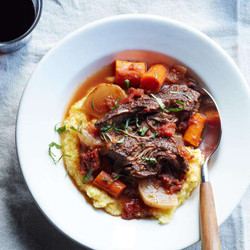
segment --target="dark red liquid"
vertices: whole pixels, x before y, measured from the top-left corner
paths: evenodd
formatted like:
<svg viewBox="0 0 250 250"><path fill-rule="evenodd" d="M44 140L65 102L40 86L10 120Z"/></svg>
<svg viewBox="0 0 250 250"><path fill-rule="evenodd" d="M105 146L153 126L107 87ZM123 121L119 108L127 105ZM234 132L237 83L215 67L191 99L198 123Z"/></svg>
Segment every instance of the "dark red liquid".
<svg viewBox="0 0 250 250"><path fill-rule="evenodd" d="M33 23L35 19L35 11L34 6L32 2L32 0L0 0L0 42L4 42L12 40L17 38L24 34L31 26Z"/></svg>

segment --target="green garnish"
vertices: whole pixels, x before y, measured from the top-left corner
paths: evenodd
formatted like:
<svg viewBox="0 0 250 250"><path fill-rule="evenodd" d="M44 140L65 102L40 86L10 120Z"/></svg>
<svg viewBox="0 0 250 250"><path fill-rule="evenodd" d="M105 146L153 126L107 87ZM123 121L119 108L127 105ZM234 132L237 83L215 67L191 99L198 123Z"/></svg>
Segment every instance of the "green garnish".
<svg viewBox="0 0 250 250"><path fill-rule="evenodd" d="M154 131L154 133L151 137L152 139L156 138L156 137L159 133L156 131Z"/></svg>
<svg viewBox="0 0 250 250"><path fill-rule="evenodd" d="M184 103L178 100L177 99L177 103L181 104L182 106L183 104L183 107L181 108L171 108L168 110L167 111L166 107L162 101L161 98L156 97L154 94L151 94L152 97L155 98L159 105L161 109L165 112L171 112L169 111L174 112L178 112L184 110L184 105ZM170 93L173 92L175 91L170 91ZM176 91L175 93L177 93Z"/></svg>
<svg viewBox="0 0 250 250"><path fill-rule="evenodd" d="M106 132L103 133L102 132L100 138L103 140L107 141L107 137L112 143L112 137L111 139L110 135Z"/></svg>
<svg viewBox="0 0 250 250"><path fill-rule="evenodd" d="M111 142L112 142L112 139L108 133L105 133L105 137L106 135Z"/></svg>
<svg viewBox="0 0 250 250"><path fill-rule="evenodd" d="M139 120L137 116L135 119L135 121L136 127L139 128L139 133L140 131L141 136L144 136L146 133L148 129L148 128L144 126L142 128L139 124Z"/></svg>
<svg viewBox="0 0 250 250"><path fill-rule="evenodd" d="M108 181L106 182L110 185L112 182L113 181L109 182L109 180L110 179L106 178L101 179L104 181Z"/></svg>
<svg viewBox="0 0 250 250"><path fill-rule="evenodd" d="M184 96L185 96L192 101L194 100L190 97L190 96L185 93L177 91L170 91L171 94L180 94Z"/></svg>
<svg viewBox="0 0 250 250"><path fill-rule="evenodd" d="M112 126L108 124L104 125L100 130L102 132L106 132L112 130Z"/></svg>
<svg viewBox="0 0 250 250"><path fill-rule="evenodd" d="M125 138L124 137L122 138L121 139L117 141L117 143L122 144L124 142Z"/></svg>
<svg viewBox="0 0 250 250"><path fill-rule="evenodd" d="M124 82L126 83L126 87L128 91L130 87L130 80L126 79Z"/></svg>
<svg viewBox="0 0 250 250"><path fill-rule="evenodd" d="M111 110L117 109L120 105L118 105L118 103L120 99L120 96L115 102L115 107L111 107Z"/></svg>
<svg viewBox="0 0 250 250"><path fill-rule="evenodd" d="M106 181L107 181L107 182L109 185L112 184L112 183L120 178L121 175L122 177L122 174L117 174L117 176L109 182L109 179L108 178L104 178L101 180Z"/></svg>
<svg viewBox="0 0 250 250"><path fill-rule="evenodd" d="M165 110L166 107L164 103L162 102L161 98L156 97L154 94L151 94L152 97L156 100L160 107L163 111L167 112L166 108Z"/></svg>
<svg viewBox="0 0 250 250"><path fill-rule="evenodd" d="M124 128L124 131L127 131L129 125L130 119L129 117L126 121Z"/></svg>
<svg viewBox="0 0 250 250"><path fill-rule="evenodd" d="M69 169L68 165L66 168L66 172L65 177L68 176Z"/></svg>
<svg viewBox="0 0 250 250"><path fill-rule="evenodd" d="M137 116L135 119L136 127L140 129L141 129L141 127L138 122L139 122L139 120Z"/></svg>
<svg viewBox="0 0 250 250"><path fill-rule="evenodd" d="M73 126L72 126L69 128L81 134L83 133L81 132L83 125L83 121L82 120L78 123L78 127L76 128Z"/></svg>
<svg viewBox="0 0 250 250"><path fill-rule="evenodd" d="M107 141L105 134L106 135L105 133L101 133L100 138L105 141Z"/></svg>
<svg viewBox="0 0 250 250"><path fill-rule="evenodd" d="M174 112L178 112L184 110L184 103L181 101L177 100L177 103L181 104L182 106L183 104L182 108L170 108L169 111Z"/></svg>
<svg viewBox="0 0 250 250"><path fill-rule="evenodd" d="M82 181L83 184L85 184L85 182L89 180L94 170L94 168L92 168L92 170L91 168L83 178Z"/></svg>
<svg viewBox="0 0 250 250"><path fill-rule="evenodd" d="M94 99L92 99L91 104L92 109L94 110Z"/></svg>
<svg viewBox="0 0 250 250"><path fill-rule="evenodd" d="M157 162L156 158L152 158L142 157L141 158L151 164L156 164Z"/></svg>
<svg viewBox="0 0 250 250"><path fill-rule="evenodd" d="M57 159L55 159L55 155L52 151L51 148L56 147L56 149L61 149L62 147L62 146L54 142L51 142L49 145L49 149L48 151L49 155L53 161L53 162L55 165L61 160L63 156L67 157L71 157L71 155L63 154Z"/></svg>
<svg viewBox="0 0 250 250"><path fill-rule="evenodd" d="M58 144L54 142L51 142L49 145L50 149L51 148L55 146L57 149L61 149L62 148L61 145Z"/></svg>
<svg viewBox="0 0 250 250"><path fill-rule="evenodd" d="M144 136L146 133L148 129L147 127L143 126L144 127L140 129L141 136Z"/></svg>
<svg viewBox="0 0 250 250"><path fill-rule="evenodd" d="M118 180L121 176L124 176L121 174L117 174L117 176L113 179L114 181Z"/></svg>
<svg viewBox="0 0 250 250"><path fill-rule="evenodd" d="M54 130L60 134L61 133L69 131L67 130L66 129L66 125L62 126L61 125L58 129L57 126L59 124L56 124L54 128Z"/></svg>
<svg viewBox="0 0 250 250"><path fill-rule="evenodd" d="M158 79L158 76L156 72L155 73L155 78Z"/></svg>

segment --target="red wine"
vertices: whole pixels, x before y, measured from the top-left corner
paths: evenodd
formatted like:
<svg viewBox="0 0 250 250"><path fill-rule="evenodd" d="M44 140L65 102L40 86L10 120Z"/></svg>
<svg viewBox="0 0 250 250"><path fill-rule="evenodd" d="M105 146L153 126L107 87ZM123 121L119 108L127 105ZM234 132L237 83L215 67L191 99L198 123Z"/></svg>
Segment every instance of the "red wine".
<svg viewBox="0 0 250 250"><path fill-rule="evenodd" d="M12 40L17 38L24 34L32 25L35 19L35 11L34 6L32 0L0 0L0 42L4 42Z"/></svg>

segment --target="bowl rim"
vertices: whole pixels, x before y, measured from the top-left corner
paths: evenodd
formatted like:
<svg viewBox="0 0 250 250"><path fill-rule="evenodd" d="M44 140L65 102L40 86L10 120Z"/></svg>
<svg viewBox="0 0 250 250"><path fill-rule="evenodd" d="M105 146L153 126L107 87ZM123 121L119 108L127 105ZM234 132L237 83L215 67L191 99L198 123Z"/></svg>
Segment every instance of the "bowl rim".
<svg viewBox="0 0 250 250"><path fill-rule="evenodd" d="M231 57L225 51L225 50L209 37L205 34L197 29L180 21L170 18L157 15L147 14L124 14L120 15L117 15L104 18L95 21L87 24L77 29L69 34L55 45L54 47L47 52L34 69L31 75L28 80L26 85L23 91L18 108L16 122L15 137L15 141L17 157L19 165L23 178L31 196L39 209L45 217L58 231L78 244L78 245L86 247L88 249L92 249L93 245L91 246L87 246L73 238L72 236L67 234L61 230L59 226L50 219L48 215L43 211L29 186L28 181L25 176L20 162L20 155L18 147L18 131L20 115L20 111L22 107L23 100L25 96L26 91L29 87L30 83L35 71L37 71L56 50L65 43L77 34L86 30L92 29L101 24L106 24L118 21L124 21L136 19L142 21L146 19L148 20L164 22L167 24L173 25L180 28L184 28L188 33L192 33L198 36L206 42L210 44L220 53L224 56L238 74L242 82L245 86L248 92L249 97L250 95L250 87L247 82L243 74L237 65ZM243 196L239 196L239 197L235 203L232 207L235 208ZM225 217L220 221L219 226L228 218L228 217ZM200 241L199 240L190 245L189 245L190 247ZM246 190L245 188L244 194Z"/></svg>

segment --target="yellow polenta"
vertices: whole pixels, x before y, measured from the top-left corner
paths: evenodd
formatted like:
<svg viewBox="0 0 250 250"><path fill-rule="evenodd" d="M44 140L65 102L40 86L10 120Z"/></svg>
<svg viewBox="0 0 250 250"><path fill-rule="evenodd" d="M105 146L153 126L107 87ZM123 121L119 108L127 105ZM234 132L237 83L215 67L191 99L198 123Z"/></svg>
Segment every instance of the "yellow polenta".
<svg viewBox="0 0 250 250"><path fill-rule="evenodd" d="M70 130L70 132L62 133L61 136L61 140L62 150L64 154L71 155L71 157L64 157L64 161L68 170L69 175L73 178L81 191L85 192L92 202L94 207L99 208L103 208L107 212L112 215L117 216L121 214L123 207L122 203L116 199L112 197L104 191L92 185L88 184L82 184L82 179L83 177L80 173L80 143L78 137L77 132ZM193 157L189 161L189 170L187 173L187 178L184 184L182 190L178 194L178 206L182 204L190 195L194 189L200 182L200 167L203 162L203 156L199 149L187 148L192 153ZM83 121L83 128L89 121L81 108L85 98L74 104L70 109L68 117L63 121L68 130L72 126L77 127L80 121ZM158 219L160 223L165 224L169 222L173 215L176 208L164 210L158 209L153 210L153 215Z"/></svg>

